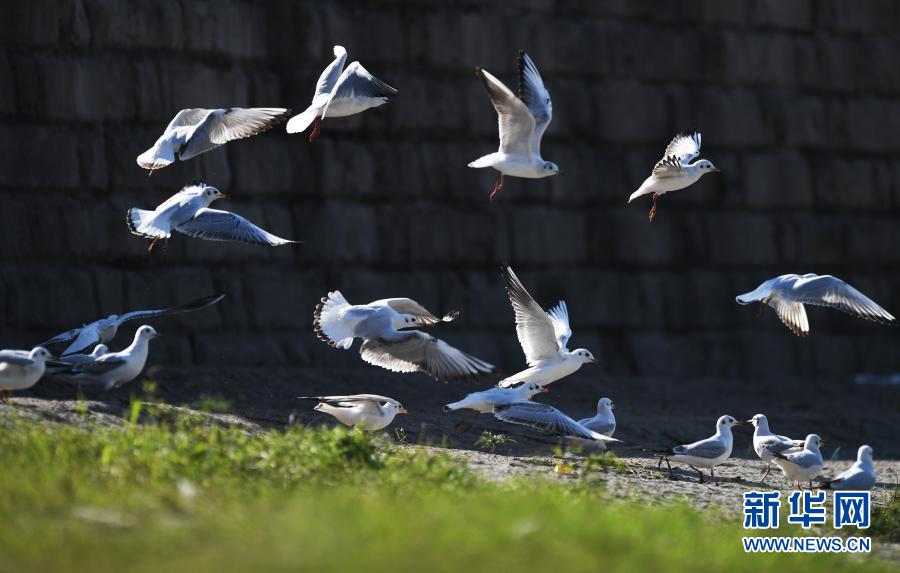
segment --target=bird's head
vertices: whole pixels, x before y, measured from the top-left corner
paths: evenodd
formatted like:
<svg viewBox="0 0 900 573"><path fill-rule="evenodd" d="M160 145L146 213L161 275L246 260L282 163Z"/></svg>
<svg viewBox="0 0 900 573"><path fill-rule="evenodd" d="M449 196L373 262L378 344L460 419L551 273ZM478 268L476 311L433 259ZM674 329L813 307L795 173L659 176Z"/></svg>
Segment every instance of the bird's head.
<svg viewBox="0 0 900 573"><path fill-rule="evenodd" d="M35 361L40 362L53 358L52 354L44 347L39 346L32 349L29 354L29 358Z"/></svg>
<svg viewBox="0 0 900 573"><path fill-rule="evenodd" d="M873 454L874 452L872 447L868 445L863 445L859 447L858 453L857 460L861 462L867 462L871 463L873 460Z"/></svg>
<svg viewBox="0 0 900 573"><path fill-rule="evenodd" d="M207 186L203 188L202 196L205 203L207 205L218 199L222 199L227 198L227 195L223 193L215 187Z"/></svg>
<svg viewBox="0 0 900 573"><path fill-rule="evenodd" d="M762 414L756 414L750 419L745 422L751 424L756 428L761 428L759 427L767 428L767 417Z"/></svg>
<svg viewBox="0 0 900 573"><path fill-rule="evenodd" d="M136 338L143 340L150 340L161 336L152 326L146 325L142 325L136 332Z"/></svg>
<svg viewBox="0 0 900 573"><path fill-rule="evenodd" d="M738 421L737 419L732 416L728 415L723 415L718 419L717 424L717 429L731 428L735 426L744 424L745 422Z"/></svg>
<svg viewBox="0 0 900 573"><path fill-rule="evenodd" d="M612 411L615 407L614 403L610 398L604 397L598 401L597 405L597 409L598 413L608 413Z"/></svg>
<svg viewBox="0 0 900 573"><path fill-rule="evenodd" d="M826 443L822 438L815 434L810 434L806 437L804 445L805 449L810 450L817 450L821 447L825 447Z"/></svg>
<svg viewBox="0 0 900 573"><path fill-rule="evenodd" d="M407 414L408 412L406 408L399 404L391 402L387 402L383 407L383 411L388 414Z"/></svg>
<svg viewBox="0 0 900 573"><path fill-rule="evenodd" d="M571 352L570 355L574 357L578 361L582 364L587 363L595 363L599 362L588 349L580 348Z"/></svg>
<svg viewBox="0 0 900 573"><path fill-rule="evenodd" d="M697 168L701 175L708 173L713 173L720 172L720 169L714 166L712 162L702 159L692 165Z"/></svg>
<svg viewBox="0 0 900 573"><path fill-rule="evenodd" d="M561 175L563 174L558 165L553 162L545 161L542 167L545 176Z"/></svg>
<svg viewBox="0 0 900 573"><path fill-rule="evenodd" d="M396 329L400 329L417 327L421 324L421 320L419 316L408 314L397 314L393 320L393 327Z"/></svg>
<svg viewBox="0 0 900 573"><path fill-rule="evenodd" d="M527 382L518 387L517 389L524 399L531 399L535 395L539 393L549 393L548 389L534 382Z"/></svg>

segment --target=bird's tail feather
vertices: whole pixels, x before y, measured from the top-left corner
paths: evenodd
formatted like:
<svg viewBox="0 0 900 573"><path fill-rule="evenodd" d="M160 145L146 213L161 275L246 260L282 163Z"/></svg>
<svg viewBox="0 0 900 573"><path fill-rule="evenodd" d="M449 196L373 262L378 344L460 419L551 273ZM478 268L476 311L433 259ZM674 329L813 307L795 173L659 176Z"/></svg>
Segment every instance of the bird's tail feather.
<svg viewBox="0 0 900 573"><path fill-rule="evenodd" d="M299 133L304 132L315 119L321 110L317 107L310 106L303 112L293 117L287 122L286 129L287 133Z"/></svg>
<svg viewBox="0 0 900 573"><path fill-rule="evenodd" d="M149 238L166 238L170 236L170 232L153 224L154 211L132 208L127 211L126 218L126 222L130 230L133 234Z"/></svg>
<svg viewBox="0 0 900 573"><path fill-rule="evenodd" d="M172 164L175 160L174 152L171 145L161 145L158 143L137 157L137 162L142 168L154 170Z"/></svg>
<svg viewBox="0 0 900 573"><path fill-rule="evenodd" d="M352 328L341 320L341 312L351 306L339 291L334 291L323 297L314 314L314 330L319 338L337 348L349 349L353 342L354 336Z"/></svg>
<svg viewBox="0 0 900 573"><path fill-rule="evenodd" d="M481 157L469 163L467 167L474 168L482 168L491 167L495 162L497 153L492 153Z"/></svg>

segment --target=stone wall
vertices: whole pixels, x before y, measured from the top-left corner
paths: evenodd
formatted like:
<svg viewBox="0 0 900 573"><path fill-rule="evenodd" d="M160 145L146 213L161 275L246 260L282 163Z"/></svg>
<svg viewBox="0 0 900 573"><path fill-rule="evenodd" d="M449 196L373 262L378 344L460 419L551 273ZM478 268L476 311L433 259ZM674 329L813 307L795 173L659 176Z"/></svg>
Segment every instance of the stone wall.
<svg viewBox="0 0 900 573"><path fill-rule="evenodd" d="M497 268L509 260L535 296L546 305L565 296L573 313L574 345L593 349L609 374L689 376L828 378L900 370L900 331L812 308L813 336L802 340L791 335L771 313L759 322L733 299L768 277L787 272L835 273L892 311L900 313L900 228L900 65L900 1L797 0L437 2L395 1L371 2L47 0L10 4L0 24L0 274L2 347L28 346L61 330L122 310L159 307L228 288L232 295L214 310L156 322L164 334L152 361L167 364L364 366L353 354L334 351L316 340L309 327L315 302L329 290L340 289L352 303L405 294L439 311L460 309L463 316L439 335L510 371L523 363ZM282 106L303 110L334 43L341 43L373 73L401 91L394 103L356 117L326 121L317 143L276 129L150 176L134 162L181 107ZM496 117L472 69L479 64L513 86L515 53L522 47L530 52L554 98L554 119L544 139L543 155L561 166L566 175L541 181L509 179L497 203L486 201L496 174L465 167L469 161L496 148ZM176 238L165 254L148 256L145 241L129 234L123 219L127 207L151 208L192 180L201 177L230 195L222 204L303 245L273 249ZM702 130L704 154L724 171L661 201L657 221L647 224L648 200L625 205L675 131ZM130 328L113 345L125 345Z"/></svg>

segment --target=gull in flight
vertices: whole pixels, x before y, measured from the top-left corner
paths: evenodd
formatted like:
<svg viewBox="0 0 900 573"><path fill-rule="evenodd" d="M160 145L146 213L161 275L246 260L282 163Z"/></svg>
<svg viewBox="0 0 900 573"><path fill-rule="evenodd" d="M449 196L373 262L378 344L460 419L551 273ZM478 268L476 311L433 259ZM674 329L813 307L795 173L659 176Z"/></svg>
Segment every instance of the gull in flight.
<svg viewBox="0 0 900 573"><path fill-rule="evenodd" d="M529 426L559 436L602 442L619 442L620 440L607 436L587 428L555 408L547 404L528 401L522 401L499 405L494 410L494 416L499 420L509 423Z"/></svg>
<svg viewBox="0 0 900 573"><path fill-rule="evenodd" d="M442 411L447 412L468 408L471 412L468 419L461 420L455 427L471 426L471 421L480 413L492 413L496 406L522 401L528 401L536 394L549 392L549 390L533 382L527 382L516 387L510 388L493 387L483 391L471 393L461 400L444 406Z"/></svg>
<svg viewBox="0 0 900 573"><path fill-rule="evenodd" d="M413 300L406 298L393 298L380 300L364 305L351 305L338 290L325 296L314 312L314 330L319 338L336 348L349 349L356 337L364 339L359 352L362 359L371 364L396 372L424 372L441 381L477 380L494 371L494 366L467 354L420 330L406 330L417 327L426 327L442 322L450 322L457 316L457 312L449 313L442 318L438 318Z"/></svg>
<svg viewBox="0 0 900 573"><path fill-rule="evenodd" d="M730 415L724 415L718 418L716 425L716 433L711 437L689 444L676 446L670 449L652 451L660 458L658 466L659 470L664 459L667 463L670 477L672 477L672 469L669 462L670 458L686 464L698 473L700 484L704 483L703 473L699 468L709 468L711 477L715 484L720 485L714 474L714 467L726 461L731 455L733 444L732 427L746 423L740 422Z"/></svg>
<svg viewBox="0 0 900 573"><path fill-rule="evenodd" d="M762 414L757 414L746 422L754 425L753 447L759 458L768 464L761 479L762 483L770 473L776 452L784 454L799 451L804 445L804 440L797 440L789 438L785 436L773 434L769 428L767 417Z"/></svg>
<svg viewBox="0 0 900 573"><path fill-rule="evenodd" d="M208 307L217 303L225 297L225 291L211 295L203 297L178 306L154 310L138 310L119 315L114 314L85 325L59 334L43 343L42 347L75 339L62 353L63 357L81 352L93 345L109 343L115 336L119 327L124 323L131 320L153 318L177 314L199 310Z"/></svg>
<svg viewBox="0 0 900 573"><path fill-rule="evenodd" d="M579 420L578 423L589 429L607 436L612 437L616 428L616 423L613 411L615 408L613 401L606 397L602 397L597 404L597 412L595 416Z"/></svg>
<svg viewBox="0 0 900 573"><path fill-rule="evenodd" d="M668 192L682 189L693 184L705 174L721 171L709 161L704 159L691 163L700 154L701 138L700 132L691 135L681 134L675 136L666 149L663 158L655 164L651 174L629 198L629 203L638 197L652 193L653 204L649 214L649 221L653 221L656 215L658 197Z"/></svg>
<svg viewBox="0 0 900 573"><path fill-rule="evenodd" d="M552 105L550 96L534 63L524 51L520 51L517 62L518 76L518 96L514 93L496 77L481 68L476 68L476 75L486 87L491 101L498 115L500 147L498 151L481 157L468 164L472 168L492 167L501 174L490 196L491 202L504 186L504 175L533 179L562 174L559 168L555 163L542 159L540 152L541 139L552 118Z"/></svg>
<svg viewBox="0 0 900 573"><path fill-rule="evenodd" d="M84 364L92 362L98 357L108 353L109 349L106 345L101 343L96 345L91 354L71 354L49 361L46 367L46 374L50 376L58 374L68 370L74 365L79 364Z"/></svg>
<svg viewBox="0 0 900 573"><path fill-rule="evenodd" d="M90 382L103 384L104 389L109 390L122 384L129 382L138 377L145 366L149 351L149 341L160 336L152 326L144 325L137 329L132 343L122 351L106 353L89 362L82 362L71 365L68 370L60 370L57 375L75 382Z"/></svg>
<svg viewBox="0 0 900 573"><path fill-rule="evenodd" d="M305 131L312 122L315 126L309 136L309 142L315 141L319 135L321 121L326 117L343 117L353 115L390 102L392 97L396 95L398 91L370 74L358 61L352 62L346 69L342 71L348 53L344 47L336 45L333 50L335 58L319 77L311 104L305 111L291 118L286 125L287 133L299 133Z"/></svg>
<svg viewBox="0 0 900 573"><path fill-rule="evenodd" d="M167 245L173 230L189 236L212 241L234 241L267 246L277 246L298 242L279 237L264 230L243 217L232 212L208 208L212 201L228 197L216 188L200 182L187 186L151 211L134 208L129 209L126 216L126 223L133 234L151 239L147 252L151 252L158 240L164 239Z"/></svg>
<svg viewBox="0 0 900 573"><path fill-rule="evenodd" d="M824 466L824 462L819 447L824 447L825 441L815 434L809 434L805 440L803 449L797 452L785 454L774 452L774 462L780 467L787 478L796 483L797 488L801 489L800 482L809 480L809 488L813 487L812 480L820 474Z"/></svg>
<svg viewBox="0 0 900 573"><path fill-rule="evenodd" d="M506 266L503 271L507 291L515 313L517 337L527 359L528 368L499 382L497 386L508 387L527 381L531 381L544 386L571 374L578 370L583 364L598 362L589 350L580 348L570 352L567 348L567 343L572 334L566 302L561 301L547 312L542 309L525 288L510 267Z"/></svg>
<svg viewBox="0 0 900 573"><path fill-rule="evenodd" d="M834 308L855 316L884 324L892 324L895 318L876 303L839 278L829 275L818 275L810 273L805 275L787 274L765 281L753 291L737 296L736 300L739 304L746 305L759 302L758 317L763 314L767 304L772 307L781 321L797 336L807 336L810 331L804 304Z"/></svg>
<svg viewBox="0 0 900 573"><path fill-rule="evenodd" d="M876 475L873 463L873 448L867 445L862 445L858 450L857 460L846 470L838 475L834 478L823 483L819 487L823 489L840 490L854 490L859 491L872 489L876 482Z"/></svg>
<svg viewBox="0 0 900 573"><path fill-rule="evenodd" d="M30 351L22 350L0 350L0 399L5 403L9 402L6 396L7 391L25 390L33 386L45 374L46 361L52 358L50 352L39 345Z"/></svg>
<svg viewBox="0 0 900 573"><path fill-rule="evenodd" d="M314 409L332 416L345 425L352 427L358 426L369 431L376 431L387 427L394 419L397 414L404 414L408 411L396 400L382 396L370 394L359 394L357 395L301 397L297 398L304 400L315 400L319 402Z"/></svg>
<svg viewBox="0 0 900 573"><path fill-rule="evenodd" d="M137 164L150 171L151 176L155 170L165 167L178 160L186 160L216 148L230 141L249 137L263 132L286 119L290 114L290 110L283 108L238 108L216 109L192 108L179 111L153 146L137 157Z"/></svg>

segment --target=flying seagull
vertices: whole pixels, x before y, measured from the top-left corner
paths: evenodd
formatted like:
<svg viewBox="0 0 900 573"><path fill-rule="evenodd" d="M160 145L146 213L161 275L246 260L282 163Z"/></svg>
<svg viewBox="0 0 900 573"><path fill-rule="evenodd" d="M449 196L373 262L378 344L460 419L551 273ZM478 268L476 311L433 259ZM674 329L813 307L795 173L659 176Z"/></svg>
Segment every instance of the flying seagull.
<svg viewBox="0 0 900 573"><path fill-rule="evenodd" d="M491 101L498 115L500 147L498 151L481 157L468 164L472 168L492 167L501 174L490 196L491 202L504 186L504 175L533 179L562 174L559 168L555 163L542 159L540 152L541 139L552 118L552 105L550 96L534 63L524 51L520 51L517 62L518 76L518 95L514 93L498 79L480 67L476 68L476 75L486 87Z"/></svg>
<svg viewBox="0 0 900 573"><path fill-rule="evenodd" d="M506 284L506 288L515 313L517 337L526 357L529 368L502 380L497 384L502 387L513 386L525 381L532 381L544 386L575 372L584 364L598 362L589 350L581 348L572 351L568 351L567 344L572 333L569 323L569 317L566 302L561 301L547 312L543 310L528 292L510 267L505 265L502 270Z"/></svg>
<svg viewBox="0 0 900 573"><path fill-rule="evenodd" d="M470 426L473 419L480 413L491 413L499 405L529 400L536 394L549 392L549 390L533 382L526 382L516 387L510 388L493 387L483 391L475 392L469 394L461 400L443 406L444 413L462 409L471 410L468 418L457 423L456 427Z"/></svg>
<svg viewBox="0 0 900 573"><path fill-rule="evenodd" d="M714 467L726 461L731 455L733 443L732 427L746 423L737 421L733 416L725 415L718 418L716 425L716 433L711 437L689 444L676 446L670 449L658 450L651 450L659 459L658 469L664 459L669 469L670 478L673 474L669 461L670 458L686 464L697 472L699 477L699 483L703 483L703 473L699 468L709 468L712 480L718 485L718 481L714 474Z"/></svg>
<svg viewBox="0 0 900 573"><path fill-rule="evenodd" d="M521 401L497 406L494 411L495 417L502 421L514 424L525 425L559 436L604 442L619 442L619 440L594 431L577 422L557 409L547 404L528 401Z"/></svg>
<svg viewBox="0 0 900 573"><path fill-rule="evenodd" d="M238 108L216 109L192 108L179 111L153 146L137 157L137 163L142 167L150 170L150 174L178 160L186 160L216 148L230 141L249 137L263 132L286 119L290 114L290 110L283 108Z"/></svg>
<svg viewBox="0 0 900 573"><path fill-rule="evenodd" d="M704 159L691 164L690 161L699 156L701 143L701 133L694 133L690 135L680 134L675 136L666 149L663 158L655 164L651 174L629 198L629 203L638 197L652 193L653 205L649 213L649 221L653 221L656 215L657 201L658 197L668 192L682 189L693 184L705 174L721 171L709 161Z"/></svg>
<svg viewBox="0 0 900 573"><path fill-rule="evenodd" d="M351 305L338 290L325 296L314 312L314 330L319 338L336 348L349 349L356 337L364 339L360 351L363 361L396 372L424 372L441 381L477 380L492 372L493 365L471 356L420 330L406 330L417 327L426 327L442 322L452 321L458 313L450 313L439 319L419 304L409 298L395 298L379 300L365 305Z"/></svg>
<svg viewBox="0 0 900 573"><path fill-rule="evenodd" d="M829 480L818 486L823 489L842 490L854 490L859 491L872 489L876 482L876 475L873 462L873 448L867 445L862 445L858 450L857 460L849 468L832 479Z"/></svg>
<svg viewBox="0 0 900 573"><path fill-rule="evenodd" d="M131 320L153 318L177 314L199 310L208 307L217 303L225 297L226 292L221 292L212 295L203 297L175 307L153 310L138 310L119 315L114 314L74 329L59 334L43 343L42 347L75 339L63 352L61 356L65 356L81 352L93 345L100 343L109 343L115 336L118 328L124 323Z"/></svg>
<svg viewBox="0 0 900 573"><path fill-rule="evenodd" d="M245 218L232 212L208 208L212 201L228 197L216 188L199 182L187 186L151 211L134 208L129 209L126 216L126 223L133 234L151 239L148 251L152 251L158 240L164 239L167 244L173 230L189 236L212 241L233 241L266 246L277 246L298 242L276 236L255 225Z"/></svg>
<svg viewBox="0 0 900 573"><path fill-rule="evenodd" d="M595 416L579 420L578 423L592 430L607 436L612 437L616 428L616 422L613 410L615 407L613 401L606 397L602 397L597 404L597 412Z"/></svg>
<svg viewBox="0 0 900 573"><path fill-rule="evenodd" d="M0 398L4 403L8 402L6 391L26 390L36 384L45 373L46 361L52 358L50 352L39 345L30 351L22 350L0 350Z"/></svg>
<svg viewBox="0 0 900 573"><path fill-rule="evenodd" d="M56 375L77 382L90 382L103 384L104 389L109 390L122 384L129 382L138 377L145 366L149 351L149 341L160 336L154 328L146 324L137 329L131 344L121 351L106 353L89 362L83 362L71 365L69 369L57 372Z"/></svg>
<svg viewBox="0 0 900 573"><path fill-rule="evenodd" d="M352 427L359 426L366 430L373 431L380 430L388 426L398 414L407 412L400 402L391 398L372 394L357 394L359 395L332 396L298 397L303 400L315 400L319 402L314 409L332 416L345 425Z"/></svg>
<svg viewBox="0 0 900 573"><path fill-rule="evenodd" d="M810 273L805 275L787 274L766 281L753 291L736 297L736 301L743 305L759 302L759 316L763 315L766 305L772 306L781 321L797 336L807 336L810 330L804 304L830 307L858 317L884 324L892 324L896 320L893 316L859 291L839 278L829 275L818 275Z"/></svg>
<svg viewBox="0 0 900 573"><path fill-rule="evenodd" d="M803 449L794 453L783 453L774 452L774 462L780 467L787 478L796 483L797 488L801 489L800 482L809 480L809 488L813 487L812 480L819 475L824 467L824 462L820 450L826 443L817 434L810 434L806 437Z"/></svg>
<svg viewBox="0 0 900 573"><path fill-rule="evenodd" d="M353 115L390 102L392 97L396 95L398 91L370 74L358 61L354 61L342 72L348 54L344 47L336 45L333 50L335 58L329 66L320 75L311 105L302 113L291 118L286 127L287 133L299 133L305 131L312 122L315 126L309 136L309 142L315 141L319 135L321 121L326 117L341 117Z"/></svg>
<svg viewBox="0 0 900 573"><path fill-rule="evenodd" d="M762 414L757 414L746 423L750 423L754 426L753 447L759 458L767 463L766 469L761 479L762 483L770 473L776 452L782 454L799 451L804 445L804 440L797 440L789 438L785 436L773 434L769 428L767 417Z"/></svg>

